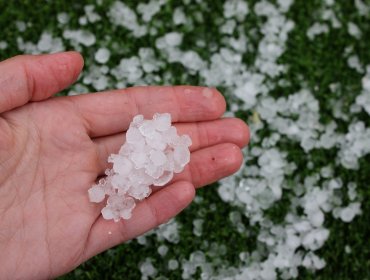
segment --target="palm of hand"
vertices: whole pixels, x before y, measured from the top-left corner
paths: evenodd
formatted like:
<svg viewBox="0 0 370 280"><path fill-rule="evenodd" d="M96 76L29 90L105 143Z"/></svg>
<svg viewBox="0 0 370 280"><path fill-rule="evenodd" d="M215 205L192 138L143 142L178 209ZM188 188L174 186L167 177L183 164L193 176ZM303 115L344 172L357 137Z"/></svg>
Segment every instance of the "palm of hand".
<svg viewBox="0 0 370 280"><path fill-rule="evenodd" d="M1 182L1 202L6 198L7 203L2 211L0 227L4 231L0 238L0 247L4 248L0 254L8 255L6 261L15 271L19 265L30 265L36 260L41 265L49 269L48 274L55 275L69 267L73 267L84 259L84 251L91 226L96 218L97 209L90 204L86 196L87 189L96 178L97 174L97 151L94 144L84 130L75 113L63 102L56 102L48 101L25 106L19 110L5 114L4 125L9 127L8 131L1 131L0 138L8 140L2 146L12 148L2 152L12 156L2 167L2 174L11 174L6 180ZM30 266L37 271L38 266Z"/></svg>
<svg viewBox="0 0 370 280"><path fill-rule="evenodd" d="M4 85L0 91L0 153L0 268L0 274L6 277L33 278L55 277L72 269L95 254L143 233L174 216L189 204L194 195L194 187L202 186L235 172L241 164L240 148L248 142L248 131L244 124L234 119L216 120L224 111L224 100L215 90L202 95L203 88L187 87L160 87L134 88L121 92L110 92L86 96L53 98L46 100L27 104L28 100L43 100L64 87L76 78L82 66L81 58L75 53L66 53L35 58L21 57L0 63L0 74L7 72L12 79L12 70L27 69L22 80L32 80L32 91L29 86L12 87L8 85L10 79L0 79L0 85ZM88 201L87 190L107 166L106 155L116 152L123 141L124 133L132 116L140 112L147 117L158 111L169 111L178 123L177 127L180 133L189 133L193 140L191 164L183 173L176 176L170 185L140 203L130 220L115 223L103 220L100 215L101 204L93 204ZM42 81L40 73L45 74L47 69L52 70L54 81L50 78ZM13 96L6 96L11 89ZM30 72L36 66L39 71Z"/></svg>

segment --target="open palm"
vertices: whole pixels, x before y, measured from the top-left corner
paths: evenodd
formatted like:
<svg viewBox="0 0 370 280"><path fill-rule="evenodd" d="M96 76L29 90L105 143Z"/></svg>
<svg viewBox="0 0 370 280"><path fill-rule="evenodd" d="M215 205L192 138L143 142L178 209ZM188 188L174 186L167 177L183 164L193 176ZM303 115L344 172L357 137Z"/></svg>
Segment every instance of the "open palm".
<svg viewBox="0 0 370 280"><path fill-rule="evenodd" d="M225 101L217 91L198 87L181 86L175 87L143 87L70 97L49 97L71 84L80 73L83 63L81 56L73 52L52 55L32 56L19 56L0 63L0 276L11 279L34 278L40 279L55 277L71 270L82 262L104 250L142 234L173 217L190 203L195 195L194 187L203 186L235 172L240 166L242 159L240 148L248 143L248 129L244 123L236 119L219 119L225 108ZM193 140L191 160L188 167L174 178L169 185L138 204L130 220L116 222L103 220L99 212L104 205L89 203L87 191L108 166L106 161L109 154L117 152L124 141L124 133L134 115L141 114L150 119L155 112L170 112L180 134L189 134Z"/></svg>

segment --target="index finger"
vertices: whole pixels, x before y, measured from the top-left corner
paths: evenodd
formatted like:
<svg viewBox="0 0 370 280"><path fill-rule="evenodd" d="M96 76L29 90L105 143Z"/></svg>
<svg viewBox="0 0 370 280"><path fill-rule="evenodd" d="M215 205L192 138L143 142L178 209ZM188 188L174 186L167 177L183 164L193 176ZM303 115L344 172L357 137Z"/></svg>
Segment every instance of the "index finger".
<svg viewBox="0 0 370 280"><path fill-rule="evenodd" d="M194 122L212 120L216 119L222 116L225 110L226 106L224 98L216 89L204 87L186 86L142 86L120 90L104 92L100 93L68 97L73 103L82 118L89 135L93 137L105 136L121 132L126 130L135 115L142 114L146 118L152 118L154 113L162 113L167 112L171 114L172 118L172 122Z"/></svg>

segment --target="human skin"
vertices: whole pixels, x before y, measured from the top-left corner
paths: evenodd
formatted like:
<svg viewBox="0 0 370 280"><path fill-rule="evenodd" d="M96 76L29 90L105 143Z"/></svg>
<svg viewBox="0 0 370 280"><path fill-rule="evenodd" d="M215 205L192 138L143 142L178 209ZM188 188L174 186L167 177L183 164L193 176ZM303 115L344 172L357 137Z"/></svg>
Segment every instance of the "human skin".
<svg viewBox="0 0 370 280"><path fill-rule="evenodd" d="M221 119L225 109L225 100L216 89L189 86L137 87L86 95L63 97L51 97L75 81L83 66L82 56L74 51L49 55L19 56L0 62L0 279L42 279L53 278L66 273L93 256L107 249L145 233L175 216L191 202L195 194L195 189L216 181L237 171L242 163L241 149L249 141L249 130L243 121L233 118ZM182 173L176 175L168 185L153 193L149 198L138 203L131 219L117 222L103 219L100 212L105 202L98 204L89 202L87 191L108 166L107 157L112 153L116 153L123 143L124 135L133 116L142 114L149 119L157 112L169 112L180 134L187 134L192 138L191 161Z"/></svg>

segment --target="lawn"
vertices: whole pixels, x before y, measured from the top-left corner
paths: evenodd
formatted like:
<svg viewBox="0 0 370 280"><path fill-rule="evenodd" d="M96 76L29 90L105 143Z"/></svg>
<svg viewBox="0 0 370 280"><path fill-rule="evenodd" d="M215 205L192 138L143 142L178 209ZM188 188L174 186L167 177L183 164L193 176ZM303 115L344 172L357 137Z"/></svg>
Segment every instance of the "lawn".
<svg viewBox="0 0 370 280"><path fill-rule="evenodd" d="M168 224L137 239L111 249L91 259L60 279L270 279L295 277L301 279L370 279L370 137L370 27L370 1L319 0L219 1L201 0L165 1L113 1L107 0L85 1L4 1L0 2L0 60L23 53L46 53L64 50L78 50L84 55L85 69L76 84L61 94L85 93L130 86L152 84L162 85L173 84L207 85L216 87L224 94L228 104L228 116L239 116L251 126L250 146L245 150L246 161L238 174L200 190L193 204ZM98 58L96 54L99 49L107 49L110 55ZM296 236L299 241L298 246L290 246Z"/></svg>

